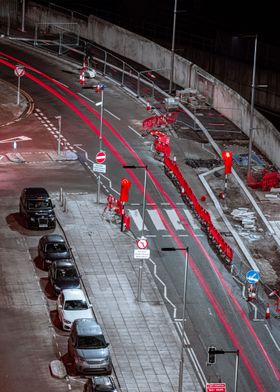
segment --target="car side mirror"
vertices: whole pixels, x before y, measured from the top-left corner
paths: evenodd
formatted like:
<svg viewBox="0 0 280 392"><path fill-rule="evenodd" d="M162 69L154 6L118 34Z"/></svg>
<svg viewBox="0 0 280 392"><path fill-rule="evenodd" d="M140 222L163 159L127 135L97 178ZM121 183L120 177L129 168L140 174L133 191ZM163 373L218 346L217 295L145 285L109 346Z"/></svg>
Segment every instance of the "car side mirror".
<svg viewBox="0 0 280 392"><path fill-rule="evenodd" d="M59 309L62 309L62 305L60 303L58 306Z"/></svg>
<svg viewBox="0 0 280 392"><path fill-rule="evenodd" d="M107 347L111 344L109 342L106 342L106 347Z"/></svg>
<svg viewBox="0 0 280 392"><path fill-rule="evenodd" d="M53 206L54 209L56 207L54 203Z"/></svg>
<svg viewBox="0 0 280 392"><path fill-rule="evenodd" d="M88 305L90 309L91 307L92 309L93 305L91 303Z"/></svg>

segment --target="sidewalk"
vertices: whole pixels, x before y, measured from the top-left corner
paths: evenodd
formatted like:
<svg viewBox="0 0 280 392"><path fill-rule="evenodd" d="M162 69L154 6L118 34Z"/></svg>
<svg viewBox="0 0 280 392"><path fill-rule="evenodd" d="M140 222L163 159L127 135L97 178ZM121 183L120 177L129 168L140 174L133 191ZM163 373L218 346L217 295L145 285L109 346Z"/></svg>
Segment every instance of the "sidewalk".
<svg viewBox="0 0 280 392"><path fill-rule="evenodd" d="M67 213L62 212L62 208L57 208L57 215L72 249L86 289L98 321L101 325L108 339L112 353L114 369L123 392L166 392L178 390L178 380L180 356L180 340L174 324L168 313L148 268L144 268L141 302L136 302L138 279L138 270L139 262L133 258L134 240L127 234L120 232L119 225L111 224L101 218L104 206L96 204L96 195L66 195L67 201ZM187 357L185 357L185 364L183 390L189 392L202 390Z"/></svg>

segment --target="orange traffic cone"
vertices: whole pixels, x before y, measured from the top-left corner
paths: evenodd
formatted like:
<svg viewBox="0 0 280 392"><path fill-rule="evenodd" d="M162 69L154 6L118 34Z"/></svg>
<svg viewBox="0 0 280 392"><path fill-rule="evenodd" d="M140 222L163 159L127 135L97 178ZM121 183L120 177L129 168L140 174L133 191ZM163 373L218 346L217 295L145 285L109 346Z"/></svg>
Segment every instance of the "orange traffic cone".
<svg viewBox="0 0 280 392"><path fill-rule="evenodd" d="M265 315L265 319L269 319L270 317L270 311L269 304L265 305L267 306L266 309Z"/></svg>

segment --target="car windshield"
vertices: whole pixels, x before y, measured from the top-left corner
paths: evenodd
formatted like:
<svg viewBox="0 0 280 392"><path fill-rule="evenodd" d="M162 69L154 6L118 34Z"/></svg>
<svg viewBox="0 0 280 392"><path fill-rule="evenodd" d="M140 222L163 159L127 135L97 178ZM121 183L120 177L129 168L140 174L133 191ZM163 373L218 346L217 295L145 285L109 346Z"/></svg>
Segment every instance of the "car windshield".
<svg viewBox="0 0 280 392"><path fill-rule="evenodd" d="M95 387L95 391L98 392L115 392L115 390L113 386L109 384L105 385L96 385Z"/></svg>
<svg viewBox="0 0 280 392"><path fill-rule="evenodd" d="M65 279L77 277L77 274L75 269L73 268L61 268L56 271L56 278L61 278Z"/></svg>
<svg viewBox="0 0 280 392"><path fill-rule="evenodd" d="M88 305L87 305L86 301L78 300L69 300L65 302L64 307L65 310L73 310L75 311L80 310L84 310L88 309Z"/></svg>
<svg viewBox="0 0 280 392"><path fill-rule="evenodd" d="M67 248L65 244L61 243L51 243L46 245L46 252L49 253L62 253L67 252Z"/></svg>
<svg viewBox="0 0 280 392"><path fill-rule="evenodd" d="M28 203L28 209L31 210L44 209L48 209L52 207L51 200L49 199L45 199L37 200L39 199L35 199L33 200L29 200Z"/></svg>
<svg viewBox="0 0 280 392"><path fill-rule="evenodd" d="M78 344L77 344L79 349L92 349L97 348L97 349L106 347L106 343L103 335L98 335L100 336L82 336L78 337Z"/></svg>

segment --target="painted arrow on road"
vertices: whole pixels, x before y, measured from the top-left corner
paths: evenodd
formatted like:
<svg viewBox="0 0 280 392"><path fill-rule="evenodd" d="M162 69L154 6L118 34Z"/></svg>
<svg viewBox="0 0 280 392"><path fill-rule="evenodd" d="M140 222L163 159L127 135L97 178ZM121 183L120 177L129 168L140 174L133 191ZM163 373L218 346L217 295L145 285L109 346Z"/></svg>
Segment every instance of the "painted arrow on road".
<svg viewBox="0 0 280 392"><path fill-rule="evenodd" d="M32 140L31 138L24 136L19 136L17 137L10 138L8 139L0 140L0 142L1 144L13 142L18 142Z"/></svg>

